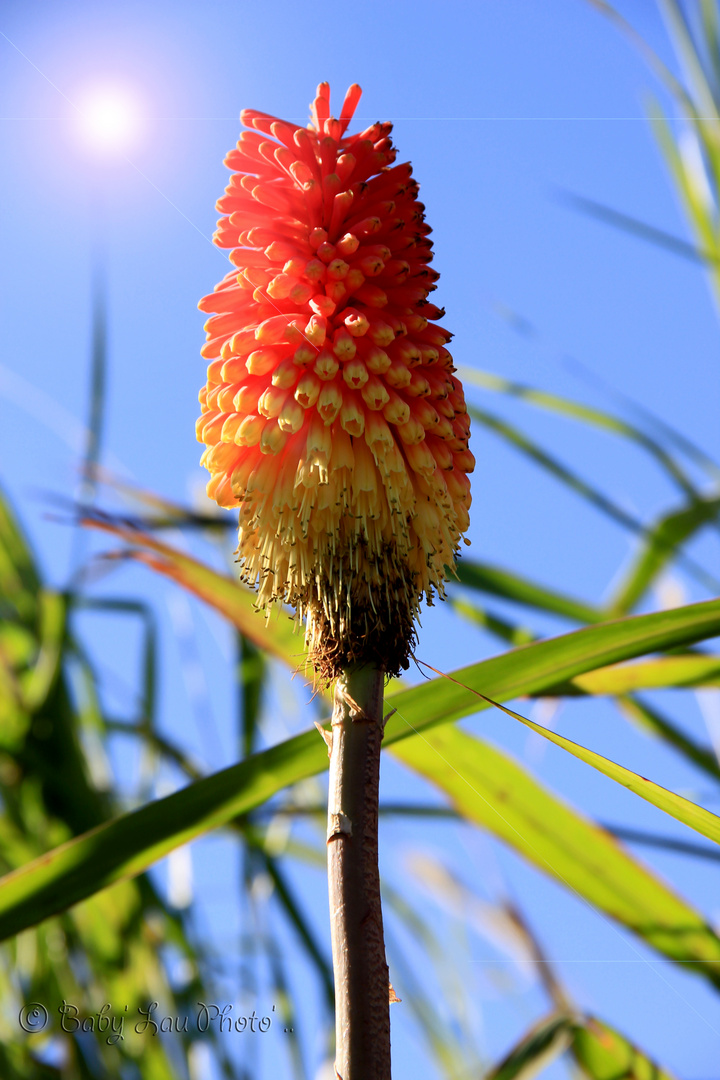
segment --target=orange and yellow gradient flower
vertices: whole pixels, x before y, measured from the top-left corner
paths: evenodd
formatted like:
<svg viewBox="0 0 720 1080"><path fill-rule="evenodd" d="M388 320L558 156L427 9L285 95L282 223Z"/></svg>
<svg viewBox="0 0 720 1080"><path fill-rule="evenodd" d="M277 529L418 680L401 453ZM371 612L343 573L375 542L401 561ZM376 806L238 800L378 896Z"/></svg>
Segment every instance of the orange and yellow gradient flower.
<svg viewBox="0 0 720 1080"><path fill-rule="evenodd" d="M473 456L468 448L469 418L447 345L452 335L436 322L445 313L426 299L439 275L431 268L432 244L410 164L395 165L390 123L377 123L356 135L344 135L362 92L356 84L348 90L338 120L330 116L329 85L323 82L312 105L312 121L306 129L249 109L240 114L246 129L224 162L234 172L217 208L222 213L214 243L230 250L231 271L198 306L210 316L203 356L210 360L196 435L207 446L201 460L211 474L207 491L221 506L239 508L239 560L242 580L259 587L258 606L286 602L305 620L310 658L321 678L332 678L350 663L373 664L393 675L408 664L421 597L440 594L467 526Z"/></svg>

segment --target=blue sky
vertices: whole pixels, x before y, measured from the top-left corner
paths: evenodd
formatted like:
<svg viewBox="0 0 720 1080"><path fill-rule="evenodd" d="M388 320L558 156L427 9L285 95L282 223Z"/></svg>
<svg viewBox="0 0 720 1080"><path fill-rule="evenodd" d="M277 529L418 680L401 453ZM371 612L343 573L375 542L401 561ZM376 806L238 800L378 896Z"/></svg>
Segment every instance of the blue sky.
<svg viewBox="0 0 720 1080"><path fill-rule="evenodd" d="M608 398L578 377L568 357L652 410L718 457L717 313L701 269L570 210L557 195L567 189L685 237L687 231L645 116L654 77L618 31L580 0L382 3L359 5L225 2L7 3L0 20L0 84L3 150L1 241L0 479L15 503L50 582L64 584L72 557L72 531L50 519L47 493L72 497L77 488L78 438L87 413L90 297L93 260L102 258L108 282L109 377L102 459L109 468L176 501L200 500L204 479L194 435L198 388L204 381L198 301L226 271L225 257L209 242L226 176L221 159L237 138L243 106L302 121L318 81L329 79L337 102L355 80L365 89L357 120L393 119L400 160L412 160L435 240L435 262L456 364L483 369L608 408ZM696 978L668 969L544 879L469 830L448 841L447 826L395 826L386 829L387 852L424 847L453 858L479 893L489 888L481 870L493 865L522 900L581 1003L632 1034L688 1080L714 1076L720 1009ZM633 546L632 537L581 503L483 430L476 430L470 556L509 567L589 601L599 601ZM219 621L140 569L125 568L94 588L98 594L144 596L157 606L162 638L161 721L215 769L235 760L231 639ZM636 450L571 423L469 388L469 398L510 418L633 513L645 518L672 504L670 486ZM600 818L671 832L659 815L555 750L543 751L505 718L484 713L474 727L535 765L546 782ZM563 732L700 799L702 782L598 702L565 709L559 720ZM195 873L209 931L230 947L238 923L229 844L217 837L194 845ZM124 153L103 155L79 138L76 106L106 87L117 87L135 98L141 123ZM100 656L109 708L130 712L140 651L135 627L96 618L85 625ZM533 987L507 1000L471 976L482 1052L496 1058L542 1008ZM419 656L446 670L499 650L496 642L437 607L424 616ZM700 906L720 916L709 870L672 856L644 855ZM676 66L657 8L634 0L619 7L670 66ZM419 1042L410 1022L394 1012L397 1077L421 1066ZM326 934L322 880L309 874L296 880ZM388 763L384 782L388 795L424 795L419 783ZM139 765L126 746L116 747L117 766L129 788ZM518 335L498 312L504 306L532 323L536 336ZM696 703L677 704L682 723L704 737ZM715 545L701 537L692 553L717 566ZM303 697L278 677L277 702ZM212 874L223 886L211 899L201 882ZM679 577L688 600L702 596L694 584ZM288 731L308 724L285 708ZM308 1038L307 1059L316 1065L320 1049ZM268 735L280 737L282 724L268 717ZM107 542L90 539L86 551L107 549ZM537 619L538 629L562 628Z"/></svg>

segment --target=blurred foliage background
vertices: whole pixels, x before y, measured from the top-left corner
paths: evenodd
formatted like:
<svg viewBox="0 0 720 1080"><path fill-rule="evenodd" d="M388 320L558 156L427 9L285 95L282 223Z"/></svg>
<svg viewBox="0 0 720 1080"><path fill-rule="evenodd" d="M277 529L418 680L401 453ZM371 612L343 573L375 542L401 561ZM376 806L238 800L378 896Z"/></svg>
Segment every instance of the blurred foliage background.
<svg viewBox="0 0 720 1080"><path fill-rule="evenodd" d="M285 619L266 625L252 610L252 596L233 581L233 521L202 502L187 506L106 472L103 449L108 403L107 305L113 301L99 261L93 296L88 424L75 500L44 495L57 526L72 531L71 569L64 587L50 587L7 496L0 507L0 857L6 878L0 884L1 1072L7 1078L190 1077L324 1076L331 1058L333 992L323 895L325 750L310 721L327 719L327 702L302 685L300 639ZM718 605L683 606L718 596L717 542L720 470L710 451L641 402L611 391L605 408L460 363L471 400L475 439L520 453L547 515L571 515L587 506L634 538L603 599L588 599L517 568L483 561L476 544L450 588L443 634L465 638L480 627L490 644L448 681L419 665L414 686L389 686L390 721L381 821L391 978L404 1003L396 1007L395 1076L407 1076L415 1055L429 1059L426 1075L453 1078L580 1074L595 1080L679 1076L706 1080L685 1070L687 1035L678 1035L668 1067L631 1010L605 1016L563 966L579 942L569 929L565 956L539 939L549 893L510 890L485 836L493 836L625 934L637 959L660 973L672 1010L677 996L719 1040L720 938L711 916L686 890L686 865L718 872L720 821L707 808L718 798L720 722L715 716L720 672ZM563 192L564 203L616 231L655 248L658 258L680 257L702 266L717 296L720 253L720 40L716 0L660 3L682 73L679 78L608 4L592 3L648 60L669 107L649 102L654 129L687 221L687 236L675 236L620 208ZM223 664L235 703L212 770L180 732L159 723L159 618L150 600L112 591L113 576L130 562L143 564L218 613L231 629L232 654ZM649 829L632 814L615 822L569 803L505 746L481 737L482 727L454 723L486 707L477 694L512 702L547 736L671 816ZM591 698L609 698L632 732L652 736L696 782L690 801L638 775L634 750L614 763L592 755L592 726L559 734L557 714ZM226 831L234 850L236 933L207 931L208 911L196 904L185 842L219 826ZM589 472L598 433L611 442L615 470L640 453L673 492L665 508L648 516L607 493L605 460ZM137 633L137 674L130 711L120 715L104 688L117 628L130 622ZM491 1035L474 978L461 965L480 939L493 1000L511 1004L500 1042ZM228 1037L216 1014L205 1032L197 1029L202 1006L233 1001L232 1022L255 1011L272 1019L269 1038ZM554 423L571 421L589 448L580 468L554 446ZM179 635L202 719L202 657L188 627ZM708 718L707 735L693 730L682 703L700 690ZM131 1031L153 1001L157 1017L178 1018L165 1032ZM529 320L504 307L500 317L531 344L539 335ZM90 1030L62 1031L57 1008L72 1002ZM665 972L669 960L706 988L697 999ZM128 1007L122 1039L98 1019L106 1002L112 1016ZM673 883L652 867L654 853L675 855ZM223 878L224 847L197 875ZM536 411L550 418L544 441L525 417ZM571 544L571 557L582 579L585 550ZM475 488L475 516L486 513L483 491ZM401 780L395 761L410 769L414 781ZM102 558L87 537L103 534ZM148 872L166 854L165 874ZM717 410L717 383L707 405ZM532 520L522 539L533 544Z"/></svg>

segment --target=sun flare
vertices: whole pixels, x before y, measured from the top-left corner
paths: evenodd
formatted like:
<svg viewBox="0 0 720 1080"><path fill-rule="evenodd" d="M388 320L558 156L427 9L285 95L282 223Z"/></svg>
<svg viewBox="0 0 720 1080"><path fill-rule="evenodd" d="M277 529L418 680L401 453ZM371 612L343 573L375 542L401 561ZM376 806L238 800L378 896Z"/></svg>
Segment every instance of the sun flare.
<svg viewBox="0 0 720 1080"><path fill-rule="evenodd" d="M136 104L128 94L114 89L102 89L87 93L80 107L80 127L82 136L87 143L98 149L105 151L121 151L126 149L134 139L139 131L140 123Z"/></svg>

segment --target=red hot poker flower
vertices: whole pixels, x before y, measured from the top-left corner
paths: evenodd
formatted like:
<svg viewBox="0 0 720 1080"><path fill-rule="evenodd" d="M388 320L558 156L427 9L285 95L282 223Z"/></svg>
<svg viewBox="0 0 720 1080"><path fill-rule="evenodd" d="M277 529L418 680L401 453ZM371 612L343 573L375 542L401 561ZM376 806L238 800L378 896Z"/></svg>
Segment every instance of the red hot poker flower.
<svg viewBox="0 0 720 1080"><path fill-rule="evenodd" d="M439 275L430 268L432 245L410 164L395 165L390 123L376 123L357 135L344 135L362 92L356 84L347 91L339 120L330 116L328 83L322 83L312 106L312 121L307 129L249 109L240 114L246 129L224 162L234 172L217 207L222 213L214 243L230 250L233 268L199 306L209 317L203 355L210 361L196 434L207 447L201 460L211 474L207 492L223 507L239 507L239 556L242 579L259 587L259 606L284 601L306 620L310 657L323 678L336 676L348 663L372 663L392 674L407 666L421 597L440 593L467 525L473 457L468 448L469 418L447 344L452 335L436 322L445 313L427 300Z"/></svg>

